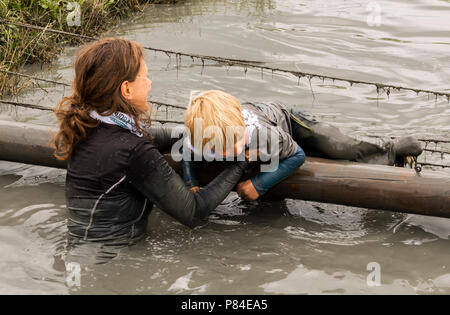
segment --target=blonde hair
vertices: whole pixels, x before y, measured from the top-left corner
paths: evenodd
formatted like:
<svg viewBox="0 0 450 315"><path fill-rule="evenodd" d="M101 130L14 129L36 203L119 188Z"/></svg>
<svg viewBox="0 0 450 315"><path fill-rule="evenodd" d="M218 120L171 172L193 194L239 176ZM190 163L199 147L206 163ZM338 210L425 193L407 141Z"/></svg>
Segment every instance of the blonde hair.
<svg viewBox="0 0 450 315"><path fill-rule="evenodd" d="M190 131L191 137L191 144L200 150L212 139L218 141L217 145L221 145L224 153L227 151L227 145L235 144L242 138L245 127L244 119L241 112L241 104L236 98L229 94L218 90L209 90L201 93L191 100L186 112L185 125ZM201 123L201 128L195 127L197 123ZM201 148L197 147L201 144ZM200 143L199 139L203 140Z"/></svg>

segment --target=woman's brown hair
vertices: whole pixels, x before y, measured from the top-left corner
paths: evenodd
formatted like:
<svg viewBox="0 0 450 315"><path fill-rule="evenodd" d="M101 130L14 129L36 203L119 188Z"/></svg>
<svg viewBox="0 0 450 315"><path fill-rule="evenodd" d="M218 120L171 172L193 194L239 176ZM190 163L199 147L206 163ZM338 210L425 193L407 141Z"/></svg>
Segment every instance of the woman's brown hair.
<svg viewBox="0 0 450 315"><path fill-rule="evenodd" d="M59 130L52 141L55 149L54 154L57 159L64 160L70 157L76 145L85 139L88 135L90 130L98 126L99 122L88 115L90 111L94 110L101 115L109 115L116 111L120 111L134 118L137 128L145 134L139 121L149 121L149 114L140 112L122 96L120 86L125 81L133 82L137 77L143 58L143 49L141 45L135 42L122 39L105 38L86 45L78 52L75 63L75 76L72 86L73 94L62 99L56 106L54 111L59 122Z"/></svg>

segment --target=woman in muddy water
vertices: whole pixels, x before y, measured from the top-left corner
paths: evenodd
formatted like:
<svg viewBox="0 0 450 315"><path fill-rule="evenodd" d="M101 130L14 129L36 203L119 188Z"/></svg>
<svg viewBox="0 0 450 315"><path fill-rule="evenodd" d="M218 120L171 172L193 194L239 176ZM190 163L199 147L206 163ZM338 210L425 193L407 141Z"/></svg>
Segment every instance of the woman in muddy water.
<svg viewBox="0 0 450 315"><path fill-rule="evenodd" d="M192 227L209 214L229 193L241 177L247 164L245 161L232 163L209 184L196 193L192 193L185 185L183 181L169 165L156 147L152 138L165 137L164 129L156 128L154 134L143 126L149 119L150 106L146 100L152 85L143 56L143 49L138 43L121 39L102 39L89 44L80 50L75 60L75 75L72 95L61 100L55 110L59 123L59 130L54 139L55 155L58 159L67 160L66 195L68 221L69 244L92 242L122 245L131 244L144 236L147 224L147 218L154 205L185 225Z"/></svg>

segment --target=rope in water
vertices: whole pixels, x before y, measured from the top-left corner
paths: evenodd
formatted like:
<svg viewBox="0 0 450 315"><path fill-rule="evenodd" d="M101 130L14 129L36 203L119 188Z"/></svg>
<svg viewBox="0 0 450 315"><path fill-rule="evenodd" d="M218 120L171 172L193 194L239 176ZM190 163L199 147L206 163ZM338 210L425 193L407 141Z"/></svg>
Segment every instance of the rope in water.
<svg viewBox="0 0 450 315"><path fill-rule="evenodd" d="M26 108L42 110L47 111L53 111L53 109L49 107L33 104L19 102L11 101L0 100L0 103L8 105L13 105L13 106ZM184 122L175 120L163 119L157 118L159 119L152 119L152 121L154 121L158 122L162 124L167 123L173 123L184 124L182 123Z"/></svg>
<svg viewBox="0 0 450 315"><path fill-rule="evenodd" d="M25 74L15 72L2 69L0 69L0 72L10 75L23 77L34 80L39 81L55 84L69 87L70 86L69 84L55 81L41 78L36 77Z"/></svg>
<svg viewBox="0 0 450 315"><path fill-rule="evenodd" d="M52 80L44 79L20 73L4 70L0 69L0 72L5 73L9 75L11 75L23 77L37 81L47 82L48 83L55 84L67 87L70 87L70 85L66 83ZM155 101L147 100L158 107L162 106L182 109L186 109L186 107L185 106L169 104Z"/></svg>
<svg viewBox="0 0 450 315"><path fill-rule="evenodd" d="M209 60L221 63L226 63L230 66L237 66L244 67L245 74L248 68L260 69L262 77L264 70L280 73L287 73L297 77L299 81L304 77L308 78L311 88L311 79L316 77L323 80L327 79L335 81L335 80L348 82L351 86L354 84L359 84L375 86L378 96L382 90L389 96L392 90L404 90L418 93L433 94L436 98L439 96L443 96L447 98L447 102L450 102L450 92L435 91L431 90L407 87L389 84L359 80L355 80L314 73L290 70L260 65L264 62L228 58L195 54L157 48L151 47L144 47L145 49L157 52L162 52L168 55L175 55L177 59L177 65L179 60L181 61L181 56L189 57L193 60L196 58L201 60L204 67L204 60ZM0 19L0 23L7 25L11 25L39 30L64 35L77 37L92 40L96 40L100 38L63 31L56 30L46 27L42 27L34 25Z"/></svg>

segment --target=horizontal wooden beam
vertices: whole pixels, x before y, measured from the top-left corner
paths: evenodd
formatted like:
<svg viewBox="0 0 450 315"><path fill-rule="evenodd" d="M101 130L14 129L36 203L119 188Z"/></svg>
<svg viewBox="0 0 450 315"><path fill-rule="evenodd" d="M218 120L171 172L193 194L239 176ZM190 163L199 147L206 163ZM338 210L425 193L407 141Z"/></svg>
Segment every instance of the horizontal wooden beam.
<svg viewBox="0 0 450 315"><path fill-rule="evenodd" d="M450 175L444 172L425 170L418 174L412 169L312 158L307 158L305 164L291 176L270 190L269 195L279 198L289 198L375 209L450 218ZM49 144L56 130L51 127L6 121L0 121L0 159L17 162L60 168L65 168L66 163L53 157L53 151ZM208 163L208 166L200 166L197 172L200 182L204 184L208 182L224 168L223 163ZM170 155L165 156L172 167L180 174L180 165L172 160Z"/></svg>

